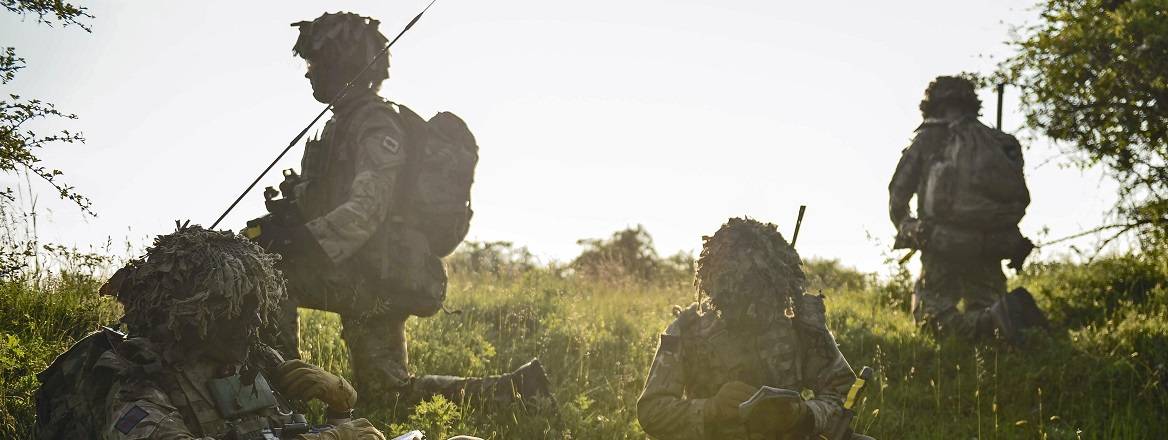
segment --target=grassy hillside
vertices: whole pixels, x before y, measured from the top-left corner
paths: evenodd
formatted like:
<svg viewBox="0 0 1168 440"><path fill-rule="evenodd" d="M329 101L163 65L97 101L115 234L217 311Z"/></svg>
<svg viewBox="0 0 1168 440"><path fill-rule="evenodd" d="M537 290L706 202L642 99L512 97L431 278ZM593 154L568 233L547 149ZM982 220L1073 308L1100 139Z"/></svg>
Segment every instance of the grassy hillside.
<svg viewBox="0 0 1168 440"><path fill-rule="evenodd" d="M1065 438L1136 439L1168 437L1168 429L1159 419L1168 411L1168 272L1162 262L1128 256L1101 260L1086 266L1059 263L1037 264L1011 283L1030 287L1058 330L1039 337L1024 351L993 344L968 346L952 341L938 341L915 332L903 302L908 286L903 283L879 283L826 261L809 264L812 279L828 298L829 323L852 366L873 365L879 378L860 408L859 429L882 439L943 438ZM521 412L490 415L440 399L412 408L382 409L365 414L392 431L421 428L435 438L466 432L493 439L538 438L612 439L645 437L636 422L635 404L660 332L671 319L670 305L692 302L692 289L685 278L663 275L669 280L631 281L566 277L554 270L525 268L517 271L453 274L448 305L462 313L410 320L411 363L416 372L471 375L505 372L538 355L551 374L560 408L558 417L525 415ZM0 283L0 438L24 438L32 421L33 375L74 339L99 324L116 321L117 306L95 296L96 283L86 277L55 277L50 283ZM309 357L320 365L347 373L348 366L335 315L307 311L302 330Z"/></svg>

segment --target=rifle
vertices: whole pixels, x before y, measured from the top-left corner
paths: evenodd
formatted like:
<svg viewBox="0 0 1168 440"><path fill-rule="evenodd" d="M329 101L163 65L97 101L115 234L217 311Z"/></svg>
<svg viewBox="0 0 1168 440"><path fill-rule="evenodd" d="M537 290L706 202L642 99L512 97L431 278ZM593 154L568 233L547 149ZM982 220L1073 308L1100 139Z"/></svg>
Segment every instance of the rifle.
<svg viewBox="0 0 1168 440"><path fill-rule="evenodd" d="M828 437L824 437L829 440L846 440L851 439L855 435L850 425L855 415L854 408L867 382L872 380L874 373L873 369L867 366L864 366L851 387L843 406L843 412L836 420Z"/></svg>
<svg viewBox="0 0 1168 440"><path fill-rule="evenodd" d="M269 249L272 241L281 237L263 237L265 226L270 225L278 225L289 226L301 223L302 217L295 202L294 187L303 179L292 169L285 169L283 173L285 180L279 185L280 191L272 187L266 187L264 192L265 204L268 214L258 218L248 221L243 233L246 238L260 242L262 248ZM275 198L282 194L283 198Z"/></svg>

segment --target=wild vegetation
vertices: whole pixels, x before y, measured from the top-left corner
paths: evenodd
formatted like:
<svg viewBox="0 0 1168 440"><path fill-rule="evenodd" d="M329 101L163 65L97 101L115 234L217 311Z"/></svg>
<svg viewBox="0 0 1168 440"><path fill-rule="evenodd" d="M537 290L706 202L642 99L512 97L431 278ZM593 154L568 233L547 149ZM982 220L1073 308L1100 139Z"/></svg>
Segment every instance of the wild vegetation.
<svg viewBox="0 0 1168 440"><path fill-rule="evenodd" d="M1165 438L1168 428L1158 421L1168 408L1168 269L1163 258L1148 255L1107 256L1085 264L1062 262L1033 263L1010 283L1029 287L1052 318L1054 329L1048 334L1034 334L1024 350L995 343L970 346L917 333L899 295L911 288L902 281L859 273L833 261L811 259L805 265L814 289L827 296L829 324L853 367L871 365L878 375L860 406L857 427L878 438L1043 438L1126 439ZM584 276L568 270L515 257L526 254L505 243L488 246L473 243L453 257L449 308L459 312L410 321L411 363L416 372L477 375L505 372L536 356L547 366L554 385L558 411L531 412L522 408L491 414L471 406L438 398L414 407L376 408L363 414L393 433L421 428L432 439L468 432L490 439L527 438L646 438L636 421L635 405L660 332L671 320L670 306L694 300L690 277L675 273L648 280L627 276ZM25 438L33 421L34 375L75 339L101 325L115 325L120 307L95 292L101 281L91 265L76 265L56 274L0 282L0 387L5 397L0 404L0 438ZM346 349L339 337L339 320L330 313L305 311L302 329L308 359L348 375ZM491 264L467 271L467 253L475 250ZM485 247L502 254L487 257Z"/></svg>

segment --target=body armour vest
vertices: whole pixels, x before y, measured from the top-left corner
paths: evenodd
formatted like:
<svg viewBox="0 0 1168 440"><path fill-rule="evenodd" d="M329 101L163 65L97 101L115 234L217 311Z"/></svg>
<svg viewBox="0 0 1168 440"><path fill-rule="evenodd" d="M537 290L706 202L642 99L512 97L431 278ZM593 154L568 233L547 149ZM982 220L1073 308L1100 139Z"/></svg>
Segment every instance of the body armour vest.
<svg viewBox="0 0 1168 440"><path fill-rule="evenodd" d="M248 360L244 365L228 368L205 361L176 362L171 356L159 355L148 342L140 338L125 340L116 350L118 355L129 362L122 375L144 376L156 384L182 416L184 424L197 437L252 439L266 439L265 432L303 422L294 418L290 407L273 389L263 372L274 371L280 359L274 350L262 345L253 348Z"/></svg>

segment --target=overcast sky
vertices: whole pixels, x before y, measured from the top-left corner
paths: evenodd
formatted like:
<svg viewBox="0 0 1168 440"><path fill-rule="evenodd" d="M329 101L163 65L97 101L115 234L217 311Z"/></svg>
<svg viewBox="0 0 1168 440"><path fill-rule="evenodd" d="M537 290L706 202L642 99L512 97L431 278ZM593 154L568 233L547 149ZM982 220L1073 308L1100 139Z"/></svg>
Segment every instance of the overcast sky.
<svg viewBox="0 0 1168 440"><path fill-rule="evenodd" d="M917 105L928 82L937 75L989 70L1009 51L1010 25L1025 23L1034 14L1017 1L782 2L669 0L497 1L441 0L395 47L383 95L428 116L439 110L452 110L468 122L482 150L473 197L476 210L470 239L514 241L545 258L568 259L578 253L577 238L605 236L629 225L645 224L662 254L700 249L700 236L714 232L729 216L746 215L776 223L789 235L800 203L809 206L799 244L801 254L835 258L864 270L878 271L894 230L887 217L887 182L920 117ZM84 2L94 16L92 33L37 25L34 19L0 12L0 46L14 46L29 66L0 91L45 99L80 117L75 121L54 121L51 127L83 131L89 141L84 146L62 146L43 151L46 164L66 171L64 178L93 200L97 218L85 217L38 184L41 239L86 247L95 243L133 241L173 230L175 218L208 225L322 106L313 100L301 61L290 52L297 33L288 23L320 16L321 1ZM1033 202L1022 227L1033 238L1047 228L1052 239L1098 225L1114 199L1114 186L1098 173L1060 167L1053 147L1039 141L1025 152ZM422 0L331 1L327 11L345 10L379 18L382 32L391 37L426 3ZM235 230L263 212L261 187L280 182L275 171L221 225ZM1014 111L1018 90L1007 89L1005 129L1018 131L1021 119ZM995 97L984 89L984 121L992 125ZM302 146L296 147L278 168L298 167Z"/></svg>

